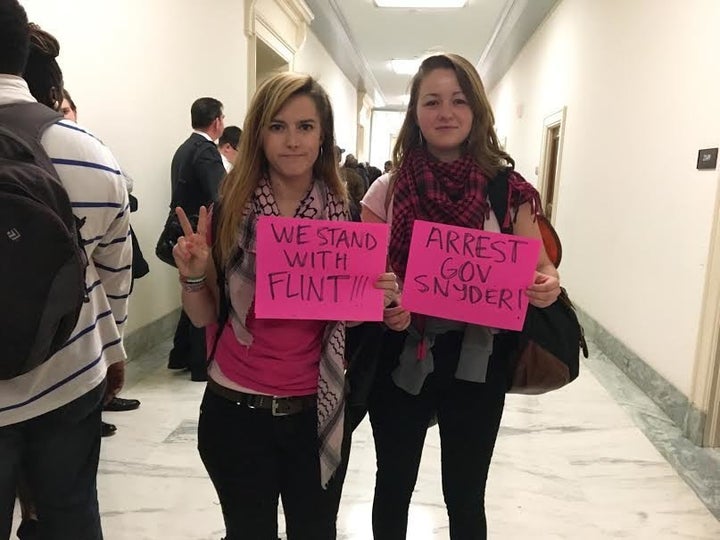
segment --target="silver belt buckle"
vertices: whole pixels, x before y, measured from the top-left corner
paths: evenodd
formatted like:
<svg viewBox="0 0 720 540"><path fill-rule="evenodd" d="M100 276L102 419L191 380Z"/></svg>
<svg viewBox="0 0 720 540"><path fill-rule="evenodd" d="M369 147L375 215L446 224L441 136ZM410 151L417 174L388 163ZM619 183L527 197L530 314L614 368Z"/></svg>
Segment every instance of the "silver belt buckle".
<svg viewBox="0 0 720 540"><path fill-rule="evenodd" d="M279 400L283 398L272 397L272 401L271 410L272 416L276 416L280 417L289 415L289 406L285 404L286 410L282 411L280 409L280 402Z"/></svg>

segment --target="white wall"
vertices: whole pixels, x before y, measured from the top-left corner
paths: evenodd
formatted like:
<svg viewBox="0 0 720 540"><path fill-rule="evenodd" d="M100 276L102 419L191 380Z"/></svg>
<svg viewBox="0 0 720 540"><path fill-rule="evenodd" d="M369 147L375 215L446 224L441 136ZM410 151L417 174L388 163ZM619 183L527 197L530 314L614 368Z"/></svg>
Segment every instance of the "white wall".
<svg viewBox="0 0 720 540"><path fill-rule="evenodd" d="M566 104L567 116L557 207L557 227L564 244L565 256L560 272L575 302L686 395L690 393L714 202L719 178L717 171L696 171L697 149L718 146L720 139L720 71L713 63L713 55L720 50L720 3L716 0L671 1L641 0L564 0L531 40L491 96L499 132L507 136L507 147L528 179L535 182L534 169L539 163L543 118Z"/></svg>
<svg viewBox="0 0 720 540"><path fill-rule="evenodd" d="M381 111L377 110L373 112L371 137L370 160L371 165L383 170L385 161L392 159L392 149L391 141L399 132L405 117L405 112L387 111Z"/></svg>
<svg viewBox="0 0 720 540"><path fill-rule="evenodd" d="M225 104L226 124L242 125L246 108L247 82L247 44L243 29L243 3L236 0L215 0L209 3L190 0L124 0L120 2L77 0L70 3L51 0L22 0L30 19L57 37L61 44L60 64L64 72L65 82L78 107L79 123L88 127L111 148L123 167L135 179L134 193L140 201L140 210L132 215L132 223L152 272L137 282L131 299L128 332L164 315L179 305L179 290L176 271L154 257L154 246L167 214L169 200L170 162L177 147L190 133L190 104L200 96L214 96Z"/></svg>
<svg viewBox="0 0 720 540"><path fill-rule="evenodd" d="M314 34L308 31L306 40L294 58L293 70L297 72L306 73L317 79L329 95L333 108L335 124L335 135L337 144L349 153L356 154L357 144L357 131L358 103L357 90L332 59Z"/></svg>

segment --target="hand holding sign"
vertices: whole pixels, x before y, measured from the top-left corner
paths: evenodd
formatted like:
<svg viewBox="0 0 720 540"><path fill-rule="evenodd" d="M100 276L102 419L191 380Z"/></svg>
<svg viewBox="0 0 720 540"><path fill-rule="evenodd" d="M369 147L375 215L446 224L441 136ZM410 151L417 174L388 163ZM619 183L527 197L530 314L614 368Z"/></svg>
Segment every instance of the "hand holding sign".
<svg viewBox="0 0 720 540"><path fill-rule="evenodd" d="M411 312L402 307L400 297L398 297L397 306L386 308L383 314L383 321L388 328L397 331L403 331L409 327L411 320Z"/></svg>
<svg viewBox="0 0 720 540"><path fill-rule="evenodd" d="M534 277L533 284L527 289L527 293L530 303L536 307L541 308L548 307L556 301L560 293L560 282L558 278L554 276L541 273L536 271Z"/></svg>
<svg viewBox="0 0 720 540"><path fill-rule="evenodd" d="M205 274L210 253L210 248L207 243L207 233L208 213L206 208L202 206L199 213L197 231L193 231L192 226L183 209L179 207L176 208L176 212L183 230L184 236L179 237L177 242L173 249L173 257L177 267L181 276L190 277L197 277L204 276Z"/></svg>
<svg viewBox="0 0 720 540"><path fill-rule="evenodd" d="M386 308L398 300L399 286L397 280L397 276L391 272L385 272L380 275L375 283L375 288L383 290L384 294L384 307Z"/></svg>

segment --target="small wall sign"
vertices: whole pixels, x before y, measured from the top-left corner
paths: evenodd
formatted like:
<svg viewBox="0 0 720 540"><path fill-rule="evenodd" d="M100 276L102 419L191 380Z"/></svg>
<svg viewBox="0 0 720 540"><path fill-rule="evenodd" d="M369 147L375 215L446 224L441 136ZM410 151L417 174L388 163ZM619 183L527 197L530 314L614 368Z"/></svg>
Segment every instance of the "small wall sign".
<svg viewBox="0 0 720 540"><path fill-rule="evenodd" d="M718 148L710 148L706 149L702 149L698 151L697 165L697 169L701 170L704 169L709 169L714 170L717 165L718 152Z"/></svg>

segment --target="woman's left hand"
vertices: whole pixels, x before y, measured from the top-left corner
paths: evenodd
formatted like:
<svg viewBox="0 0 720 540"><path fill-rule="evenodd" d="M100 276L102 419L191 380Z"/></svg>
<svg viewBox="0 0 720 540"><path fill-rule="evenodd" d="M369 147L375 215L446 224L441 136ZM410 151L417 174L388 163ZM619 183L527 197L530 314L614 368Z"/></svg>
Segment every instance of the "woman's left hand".
<svg viewBox="0 0 720 540"><path fill-rule="evenodd" d="M391 329L397 331L402 331L408 328L411 322L411 313L403 308L401 305L389 308L386 308L383 313L383 322Z"/></svg>
<svg viewBox="0 0 720 540"><path fill-rule="evenodd" d="M384 291L384 299L383 306L386 308L392 304L397 302L397 298L399 294L400 290L396 275L391 272L387 272L380 275L374 285L376 288Z"/></svg>
<svg viewBox="0 0 720 540"><path fill-rule="evenodd" d="M546 274L536 271L534 277L534 282L526 291L530 304L540 308L548 307L556 301L560 293L560 282L558 277Z"/></svg>

